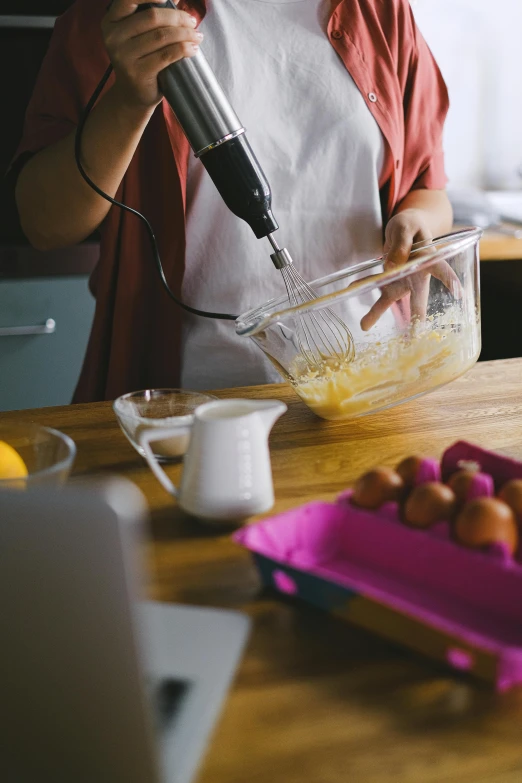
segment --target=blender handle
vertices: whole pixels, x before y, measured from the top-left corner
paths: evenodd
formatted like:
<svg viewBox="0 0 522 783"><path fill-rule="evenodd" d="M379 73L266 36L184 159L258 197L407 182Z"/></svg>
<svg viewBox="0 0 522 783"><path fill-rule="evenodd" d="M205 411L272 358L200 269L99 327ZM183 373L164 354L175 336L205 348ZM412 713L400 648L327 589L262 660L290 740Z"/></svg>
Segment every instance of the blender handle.
<svg viewBox="0 0 522 783"><path fill-rule="evenodd" d="M170 105L194 152L197 157L238 136L244 134L245 130L227 98L207 60L200 49L194 56L183 58L171 64L158 75L160 89ZM143 3L139 5L136 12L146 11L151 8L164 8L177 9L177 4L171 0L157 3Z"/></svg>
<svg viewBox="0 0 522 783"><path fill-rule="evenodd" d="M183 58L167 66L158 76L159 87L174 114L196 157L200 159L229 209L238 217L248 223L258 239L269 236L277 230L279 226L272 212L272 196L269 183L246 137L245 129L230 103L210 65L200 49L195 55ZM138 5L137 12L156 7L176 9L176 4L170 0L163 3L147 3Z"/></svg>

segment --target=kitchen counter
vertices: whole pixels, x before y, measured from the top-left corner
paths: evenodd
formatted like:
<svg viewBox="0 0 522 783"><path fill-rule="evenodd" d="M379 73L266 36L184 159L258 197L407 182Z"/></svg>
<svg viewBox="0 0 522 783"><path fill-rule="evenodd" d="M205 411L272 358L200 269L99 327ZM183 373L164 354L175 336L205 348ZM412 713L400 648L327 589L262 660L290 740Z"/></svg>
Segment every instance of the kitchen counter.
<svg viewBox="0 0 522 783"><path fill-rule="evenodd" d="M522 239L519 239L488 231L484 235L481 241L480 250L481 261L518 261L522 260Z"/></svg>
<svg viewBox="0 0 522 783"><path fill-rule="evenodd" d="M200 526L180 513L121 433L109 403L0 414L0 421L28 420L58 428L73 437L78 447L76 475L120 473L137 483L150 503L152 543L147 548L150 566L149 597L160 600L239 608L249 613L255 625L249 646L198 783L454 783L518 783L522 778L522 689L499 697L487 687L313 609L258 592L257 576L246 553L235 546L227 535ZM522 360L482 363L456 382L426 397L373 416L346 423L326 423L315 418L288 387L282 385L217 392L222 397L278 398L286 401L290 409L274 427L271 442L277 512L314 499L332 499L365 470L377 464L395 465L401 457L417 452L437 457L459 437L522 458ZM167 471L177 480L181 467L173 465Z"/></svg>
<svg viewBox="0 0 522 783"><path fill-rule="evenodd" d="M494 261L507 261L522 260L522 239L509 236L493 231L485 231L480 243L480 260L485 262ZM453 230L458 231L470 226L455 225Z"/></svg>

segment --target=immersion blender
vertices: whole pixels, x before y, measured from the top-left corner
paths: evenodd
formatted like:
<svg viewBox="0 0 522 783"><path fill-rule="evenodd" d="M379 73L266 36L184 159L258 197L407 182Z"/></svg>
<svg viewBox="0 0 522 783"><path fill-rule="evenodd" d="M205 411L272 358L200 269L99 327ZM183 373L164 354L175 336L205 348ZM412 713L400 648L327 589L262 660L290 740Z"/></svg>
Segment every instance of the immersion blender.
<svg viewBox="0 0 522 783"><path fill-rule="evenodd" d="M200 159L227 206L235 215L248 223L257 238L268 238L274 251L271 257L276 268L281 269L293 262L286 248L280 248L272 234L279 228L271 209L272 197L270 186L256 157L246 137L245 129L229 102L203 53L199 50L193 57L182 59L172 64L160 73L158 79L160 88L176 117L196 157ZM139 5L137 10L142 11L155 7L176 9L176 5L170 0L163 3L147 3Z"/></svg>
<svg viewBox="0 0 522 783"><path fill-rule="evenodd" d="M203 53L199 50L193 57L181 59L167 67L158 76L159 87L174 113L196 157L200 159L226 204L234 214L249 224L257 238L268 237L274 251L270 256L275 267L281 271L291 305L297 306L314 300L318 297L295 268L288 250L279 246L273 235L279 227L271 210L272 195L269 184L246 136L245 129L225 95ZM326 359L334 359L338 364L354 356L353 338L346 324L332 311L326 308L316 313L297 315L296 337L300 353L311 370L317 371ZM140 11L156 6L175 9L175 4L170 0L160 4L143 4L138 7Z"/></svg>

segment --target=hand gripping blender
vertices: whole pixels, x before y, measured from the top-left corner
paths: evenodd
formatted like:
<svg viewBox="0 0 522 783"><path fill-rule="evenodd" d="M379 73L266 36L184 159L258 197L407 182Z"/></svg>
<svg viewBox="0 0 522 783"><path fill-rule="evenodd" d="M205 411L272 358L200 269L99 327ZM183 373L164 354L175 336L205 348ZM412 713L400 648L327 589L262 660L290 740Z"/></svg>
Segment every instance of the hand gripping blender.
<svg viewBox="0 0 522 783"><path fill-rule="evenodd" d="M293 262L286 248L280 248L272 234L279 228L271 209L272 196L269 184L247 139L245 129L225 95L201 49L196 55L173 63L160 73L158 80L162 92L173 111L196 157L200 159L229 209L238 217L248 223L257 238L267 237L273 248L272 261L278 270ZM147 3L139 5L138 12L154 7L175 9L176 5L170 0L163 3Z"/></svg>

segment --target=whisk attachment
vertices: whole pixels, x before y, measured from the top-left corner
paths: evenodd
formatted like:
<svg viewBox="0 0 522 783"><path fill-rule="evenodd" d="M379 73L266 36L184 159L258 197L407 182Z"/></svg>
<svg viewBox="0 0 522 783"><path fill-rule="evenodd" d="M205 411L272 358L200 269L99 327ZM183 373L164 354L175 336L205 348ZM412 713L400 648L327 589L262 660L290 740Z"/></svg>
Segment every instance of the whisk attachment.
<svg viewBox="0 0 522 783"><path fill-rule="evenodd" d="M345 323L329 308L296 315L296 334L299 351L311 371L319 371L326 366L336 369L342 364L353 360L355 353L353 337ZM296 306L314 301L318 296L296 269L288 250L280 247L271 233L268 238L274 250L271 258L276 268L281 271L286 288L290 304Z"/></svg>
<svg viewBox="0 0 522 783"><path fill-rule="evenodd" d="M271 259L276 269L281 270L287 266L293 265L292 259L287 249L285 248L280 248L272 233L268 234L268 238L274 250L274 254L271 254Z"/></svg>

